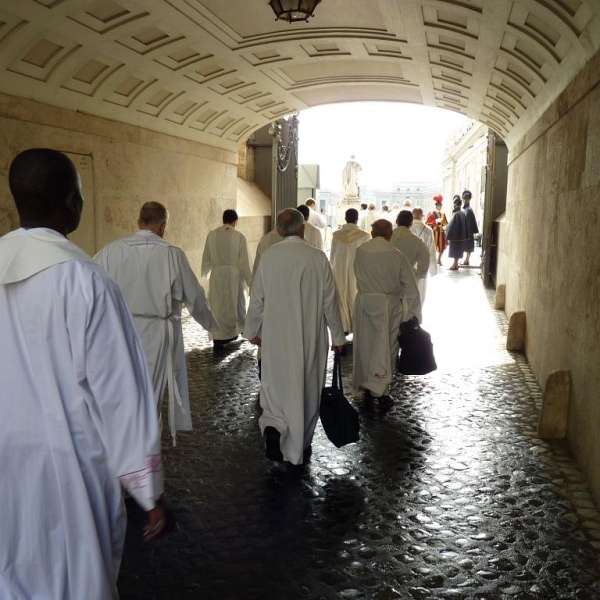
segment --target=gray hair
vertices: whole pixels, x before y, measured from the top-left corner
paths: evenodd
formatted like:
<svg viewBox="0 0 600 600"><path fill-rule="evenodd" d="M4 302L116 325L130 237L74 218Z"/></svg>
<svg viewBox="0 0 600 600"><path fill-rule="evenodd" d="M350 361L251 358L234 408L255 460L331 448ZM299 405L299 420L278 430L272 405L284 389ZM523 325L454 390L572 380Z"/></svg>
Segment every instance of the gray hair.
<svg viewBox="0 0 600 600"><path fill-rule="evenodd" d="M300 235L303 225L304 227L305 219L301 212L293 208L288 208L279 212L276 219L276 228L279 234L283 237L287 237L296 235Z"/></svg>
<svg viewBox="0 0 600 600"><path fill-rule="evenodd" d="M373 238L378 237L383 237L387 238L391 236L393 231L392 225L387 219L381 219L374 222L371 227L371 233Z"/></svg>
<svg viewBox="0 0 600 600"><path fill-rule="evenodd" d="M168 212L165 206L159 202L151 201L146 203L140 208L139 219L140 222L146 225L160 225L168 220Z"/></svg>

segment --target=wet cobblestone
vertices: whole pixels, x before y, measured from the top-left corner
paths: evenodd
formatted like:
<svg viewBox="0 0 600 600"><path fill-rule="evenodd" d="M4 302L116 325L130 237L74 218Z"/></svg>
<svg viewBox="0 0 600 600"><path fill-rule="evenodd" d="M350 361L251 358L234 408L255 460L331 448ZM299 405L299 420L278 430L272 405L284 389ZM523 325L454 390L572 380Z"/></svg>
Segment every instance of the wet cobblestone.
<svg viewBox="0 0 600 600"><path fill-rule="evenodd" d="M208 338L194 322L184 321L195 432L181 435L174 449L165 439L166 496L177 517L177 528L167 538L153 543L141 542L142 513L132 504L128 505L130 523L119 583L121 599L282 599L331 600L335 599L410 600L450 599L491 600L600 599L600 583L596 554L600 549L600 519L580 474L563 444L536 439L537 417L542 393L523 356L505 352L506 315L491 309L491 294L483 289L477 268L442 274L430 282L424 324L433 337L439 371L424 377L398 377L392 385L393 407L385 412L355 396L351 399L361 414L361 442L337 451L318 426L311 465L302 469L273 464L264 457L258 429L258 382L254 347L243 341L223 354L214 354ZM351 356L344 358L345 392L351 397Z"/></svg>

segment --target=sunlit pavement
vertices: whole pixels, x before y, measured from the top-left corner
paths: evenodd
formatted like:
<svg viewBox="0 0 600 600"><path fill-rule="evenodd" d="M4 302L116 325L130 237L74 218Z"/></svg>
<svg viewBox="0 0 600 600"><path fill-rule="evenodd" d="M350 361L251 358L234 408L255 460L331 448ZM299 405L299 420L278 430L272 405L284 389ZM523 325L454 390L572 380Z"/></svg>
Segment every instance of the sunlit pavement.
<svg viewBox="0 0 600 600"><path fill-rule="evenodd" d="M451 272L445 268L429 284L424 323L434 341L439 370L429 376L397 378L391 390L396 402L390 411L381 412L376 403L368 406L351 389L351 356L344 358L345 387L361 415L361 443L337 450L317 427L312 462L305 469L273 464L264 457L258 429L257 395L259 388L254 347L244 341L225 353L214 354L208 338L195 323L185 322L195 433L180 436L175 449L165 440L166 495L179 521L175 531L163 540L152 543L141 542L142 513L129 504L130 526L119 584L121 599L393 599L600 599L596 552L600 547L600 519L580 477L562 443L549 444L536 438L537 416L541 393L524 357L504 351L506 316L491 308L492 294L483 288L477 267Z"/></svg>

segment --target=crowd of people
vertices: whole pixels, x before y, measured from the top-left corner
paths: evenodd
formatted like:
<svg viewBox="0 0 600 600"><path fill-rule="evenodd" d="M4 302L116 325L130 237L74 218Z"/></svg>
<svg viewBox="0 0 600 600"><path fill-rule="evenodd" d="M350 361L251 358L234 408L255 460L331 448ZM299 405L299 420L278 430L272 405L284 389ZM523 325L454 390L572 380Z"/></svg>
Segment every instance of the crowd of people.
<svg viewBox="0 0 600 600"><path fill-rule="evenodd" d="M477 224L469 203L472 194L465 190L449 222L442 211L442 197L436 198L436 208L424 222L422 209L393 208L378 216L374 206L345 210L345 223L332 236L330 259L322 248L326 220L315 209L315 199L278 213L274 229L261 238L252 267L245 236L237 230L238 216L234 209L224 210L222 224L207 235L200 274L210 279L207 298L182 249L164 240L169 211L160 202L147 202L140 208L137 233L109 243L92 259L66 238L79 225L83 204L81 181L73 163L62 152L33 148L16 156L9 169L9 186L19 214L20 228L0 238L0 376L8 389L0 406L0 447L5 471L0 500L8 516L0 524L0 598L111 598L114 594L125 530L122 489L149 513L145 537L150 540L164 533L173 519L162 497L161 429L162 400L167 388L169 431L175 445L178 431L192 430L181 317L182 307L209 332L216 352L222 352L241 335L259 348L261 431L267 458L300 466L310 461L329 349L342 354L352 334L354 388L370 403L376 398L382 409L391 406L390 385L395 370L400 324L413 319L421 321L428 277L435 274L447 242L451 259L466 252L467 265Z"/></svg>

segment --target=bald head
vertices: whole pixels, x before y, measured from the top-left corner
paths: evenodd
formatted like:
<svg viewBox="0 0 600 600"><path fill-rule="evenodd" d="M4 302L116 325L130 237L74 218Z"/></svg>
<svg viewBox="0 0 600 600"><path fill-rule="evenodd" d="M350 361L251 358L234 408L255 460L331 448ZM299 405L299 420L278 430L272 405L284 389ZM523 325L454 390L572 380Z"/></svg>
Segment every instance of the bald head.
<svg viewBox="0 0 600 600"><path fill-rule="evenodd" d="M23 227L49 227L65 235L75 230L79 223L83 206L80 178L74 165L66 155L53 149L36 148L26 150L15 157L9 169L9 186Z"/></svg>
<svg viewBox="0 0 600 600"><path fill-rule="evenodd" d="M301 212L292 208L282 210L277 216L276 221L276 228L279 235L283 237L295 236L304 237L304 225L305 219Z"/></svg>
<svg viewBox="0 0 600 600"><path fill-rule="evenodd" d="M392 224L388 220L384 219L379 219L372 224L371 228L371 232L372 238L381 237L385 238L389 241L392 235Z"/></svg>

